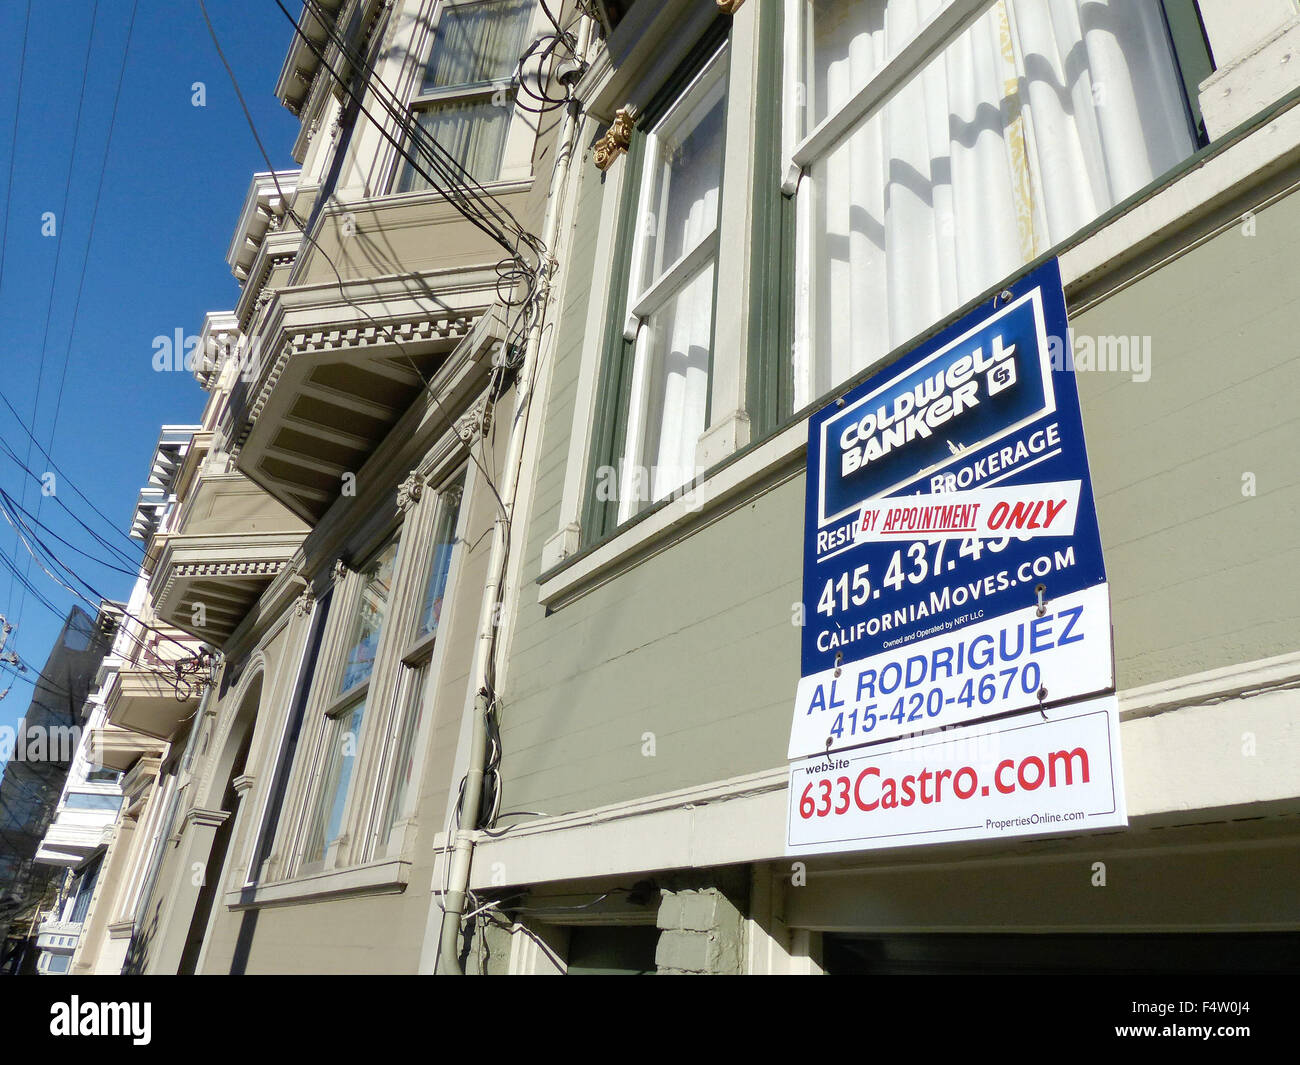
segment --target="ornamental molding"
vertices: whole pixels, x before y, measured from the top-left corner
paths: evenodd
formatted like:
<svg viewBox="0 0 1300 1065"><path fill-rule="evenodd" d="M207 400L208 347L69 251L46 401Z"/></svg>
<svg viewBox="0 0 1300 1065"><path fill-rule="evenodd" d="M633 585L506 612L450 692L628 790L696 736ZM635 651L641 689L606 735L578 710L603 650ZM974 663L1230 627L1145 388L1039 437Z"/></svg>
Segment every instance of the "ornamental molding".
<svg viewBox="0 0 1300 1065"><path fill-rule="evenodd" d="M464 314L433 317L423 316L403 321L378 325L372 323L311 331L286 331L278 355L272 360L239 433L238 445L242 448L252 427L266 407L273 390L293 357L301 355L326 355L388 345L395 347L413 343L464 339L480 319L482 314Z"/></svg>
<svg viewBox="0 0 1300 1065"><path fill-rule="evenodd" d="M253 309L254 316L262 311L275 295L278 290L273 287L268 286L263 288L258 294L254 302Z"/></svg>
<svg viewBox="0 0 1300 1065"><path fill-rule="evenodd" d="M396 499L398 510L404 513L410 510L421 498L425 485L424 478L414 470L398 487Z"/></svg>
<svg viewBox="0 0 1300 1065"><path fill-rule="evenodd" d="M254 283L244 282L245 297L250 292L255 294L249 303L245 298L240 301L244 308L238 319L239 330L241 334L249 333L253 318L262 310L278 290L266 288L266 284L273 270L285 266L292 265L297 255L297 251L279 252L267 252L260 249L258 255L261 260L261 268ZM267 235L276 230L268 227Z"/></svg>
<svg viewBox="0 0 1300 1065"><path fill-rule="evenodd" d="M477 438L484 436L491 427L492 413L492 406L486 394L461 417L455 421L455 432L462 442L468 445L473 443Z"/></svg>
<svg viewBox="0 0 1300 1065"><path fill-rule="evenodd" d="M328 353L387 344L402 344L441 339L460 339L467 335L480 316L466 315L419 318L386 325L369 324L307 332L288 333L286 345L288 354Z"/></svg>
<svg viewBox="0 0 1300 1065"><path fill-rule="evenodd" d="M598 168L603 171L608 170L615 160L627 151L636 116L636 110L631 104L618 109L606 133L594 143L594 160Z"/></svg>
<svg viewBox="0 0 1300 1065"><path fill-rule="evenodd" d="M284 561L257 561L242 560L238 561L179 563L171 568L171 578L208 578L219 577L256 578L276 575L284 565Z"/></svg>
<svg viewBox="0 0 1300 1065"><path fill-rule="evenodd" d="M168 601L179 581L197 579L233 579L254 580L275 578L284 566L284 562L275 560L253 561L242 561L178 563L167 568L166 580L156 601L162 603Z"/></svg>

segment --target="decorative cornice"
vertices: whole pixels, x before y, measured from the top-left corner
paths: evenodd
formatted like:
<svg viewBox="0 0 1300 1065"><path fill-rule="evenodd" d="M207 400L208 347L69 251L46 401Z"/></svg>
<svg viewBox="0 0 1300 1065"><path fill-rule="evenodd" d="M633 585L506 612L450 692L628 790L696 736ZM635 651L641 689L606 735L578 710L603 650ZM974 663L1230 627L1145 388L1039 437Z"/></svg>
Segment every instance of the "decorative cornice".
<svg viewBox="0 0 1300 1065"><path fill-rule="evenodd" d="M250 578L275 576L284 565L284 561L268 560L261 561L241 560L237 561L180 563L172 567L168 586L175 578L245 577Z"/></svg>
<svg viewBox="0 0 1300 1065"><path fill-rule="evenodd" d="M286 347L289 354L326 353L387 344L404 344L423 340L446 339L460 339L466 335L478 319L479 315L462 315L454 317L426 318L412 319L385 326L369 324L309 332L288 334Z"/></svg>
<svg viewBox="0 0 1300 1065"><path fill-rule="evenodd" d="M282 561L245 561L179 563L166 568L166 576L155 602L161 603L170 597L178 580L187 579L237 578L241 579L274 578L285 565Z"/></svg>
<svg viewBox="0 0 1300 1065"><path fill-rule="evenodd" d="M372 323L307 332L286 332L279 352L270 364L247 414L237 432L236 447L242 448L253 425L261 415L275 386L294 356L308 354L326 354L387 345L398 346L425 341L464 339L480 319L480 313L453 316L413 318L380 326Z"/></svg>
<svg viewBox="0 0 1300 1065"><path fill-rule="evenodd" d="M423 493L424 485L424 478L414 471L398 486L397 495L397 508L404 513L410 510L420 499Z"/></svg>
<svg viewBox="0 0 1300 1065"><path fill-rule="evenodd" d="M215 830L230 817L229 812L218 810L209 810L196 807L192 807L184 816L184 827L197 826L207 827Z"/></svg>
<svg viewBox="0 0 1300 1065"><path fill-rule="evenodd" d="M628 149L636 115L636 109L629 104L617 110L614 119L605 134L594 143L594 160L598 168L603 171L608 169L618 157Z"/></svg>

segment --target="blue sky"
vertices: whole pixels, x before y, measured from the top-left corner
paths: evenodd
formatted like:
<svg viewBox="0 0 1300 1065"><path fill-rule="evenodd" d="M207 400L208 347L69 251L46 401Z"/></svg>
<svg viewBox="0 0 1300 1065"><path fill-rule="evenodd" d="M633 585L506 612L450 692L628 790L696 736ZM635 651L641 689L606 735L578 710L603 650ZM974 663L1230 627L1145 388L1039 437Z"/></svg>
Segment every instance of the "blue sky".
<svg viewBox="0 0 1300 1065"><path fill-rule="evenodd" d="M206 398L190 374L153 370L154 337L198 333L206 311L232 309L239 291L224 258L252 173L266 168L204 24L197 0L139 0L114 121L113 103L131 15L132 0L61 0L33 0L24 56L25 0L0 0L0 167L0 225L7 224L0 291L0 391L29 425L41 381L33 428L57 465L110 520L104 521L60 479L58 497L104 538L132 552L125 535L162 424L195 422ZM292 38L292 28L273 0L207 0L208 9L275 166L286 168L297 123L273 96L274 83ZM15 583L0 564L0 612L18 626L8 646L39 669L75 599L32 564L31 582L60 611L58 618ZM57 553L96 588L113 598L125 598L133 581L50 540ZM53 532L102 560L110 554L51 499L44 499L38 516ZM41 487L0 450L0 488L16 499L36 514ZM31 686L19 677L0 705L0 726L15 725L30 701ZM0 438L25 459L29 438L0 403ZM25 567L29 557L0 519L0 551ZM34 447L28 465L39 475L51 466ZM44 213L55 212L56 235L41 235ZM205 85L206 107L192 105L194 82ZM24 67L16 134L13 129L21 63ZM0 692L14 676L0 668ZM113 122L107 165L101 166Z"/></svg>

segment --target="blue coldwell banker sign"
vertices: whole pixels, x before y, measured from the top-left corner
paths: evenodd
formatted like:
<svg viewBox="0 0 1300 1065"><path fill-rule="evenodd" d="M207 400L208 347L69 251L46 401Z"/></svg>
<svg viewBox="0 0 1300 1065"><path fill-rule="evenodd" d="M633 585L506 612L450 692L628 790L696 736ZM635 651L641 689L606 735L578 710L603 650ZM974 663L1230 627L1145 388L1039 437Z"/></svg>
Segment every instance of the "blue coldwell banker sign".
<svg viewBox="0 0 1300 1065"><path fill-rule="evenodd" d="M1082 697L1114 686L1109 601L1075 381L1067 358L1067 320L1058 264L1053 259L1011 284L993 306L983 306L815 414L809 422L804 556L802 666L789 754L798 758Z"/></svg>

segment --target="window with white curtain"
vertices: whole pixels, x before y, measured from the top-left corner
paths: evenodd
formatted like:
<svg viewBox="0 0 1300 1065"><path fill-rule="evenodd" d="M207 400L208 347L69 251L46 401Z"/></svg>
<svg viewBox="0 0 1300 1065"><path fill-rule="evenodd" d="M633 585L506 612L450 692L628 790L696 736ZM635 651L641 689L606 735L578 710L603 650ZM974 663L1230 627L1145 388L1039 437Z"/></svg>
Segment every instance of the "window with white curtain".
<svg viewBox="0 0 1300 1065"><path fill-rule="evenodd" d="M867 367L1138 191L1190 154L1196 145L1159 0L787 0L787 191L795 191L797 217L794 406L796 410Z"/></svg>
<svg viewBox="0 0 1300 1065"><path fill-rule="evenodd" d="M707 421L726 97L726 49L716 52L645 135L643 167L639 177L624 337L634 346L626 425L618 474L618 521L625 520L647 504L664 499L696 477L696 448Z"/></svg>
<svg viewBox="0 0 1300 1065"><path fill-rule="evenodd" d="M499 176L516 99L515 70L527 46L527 35L535 7L535 0L480 0L476 2L442 1L437 19L430 54L411 105L412 117L426 135L480 182L494 181ZM402 162L395 191L402 192L426 189L430 185L408 160Z"/></svg>

